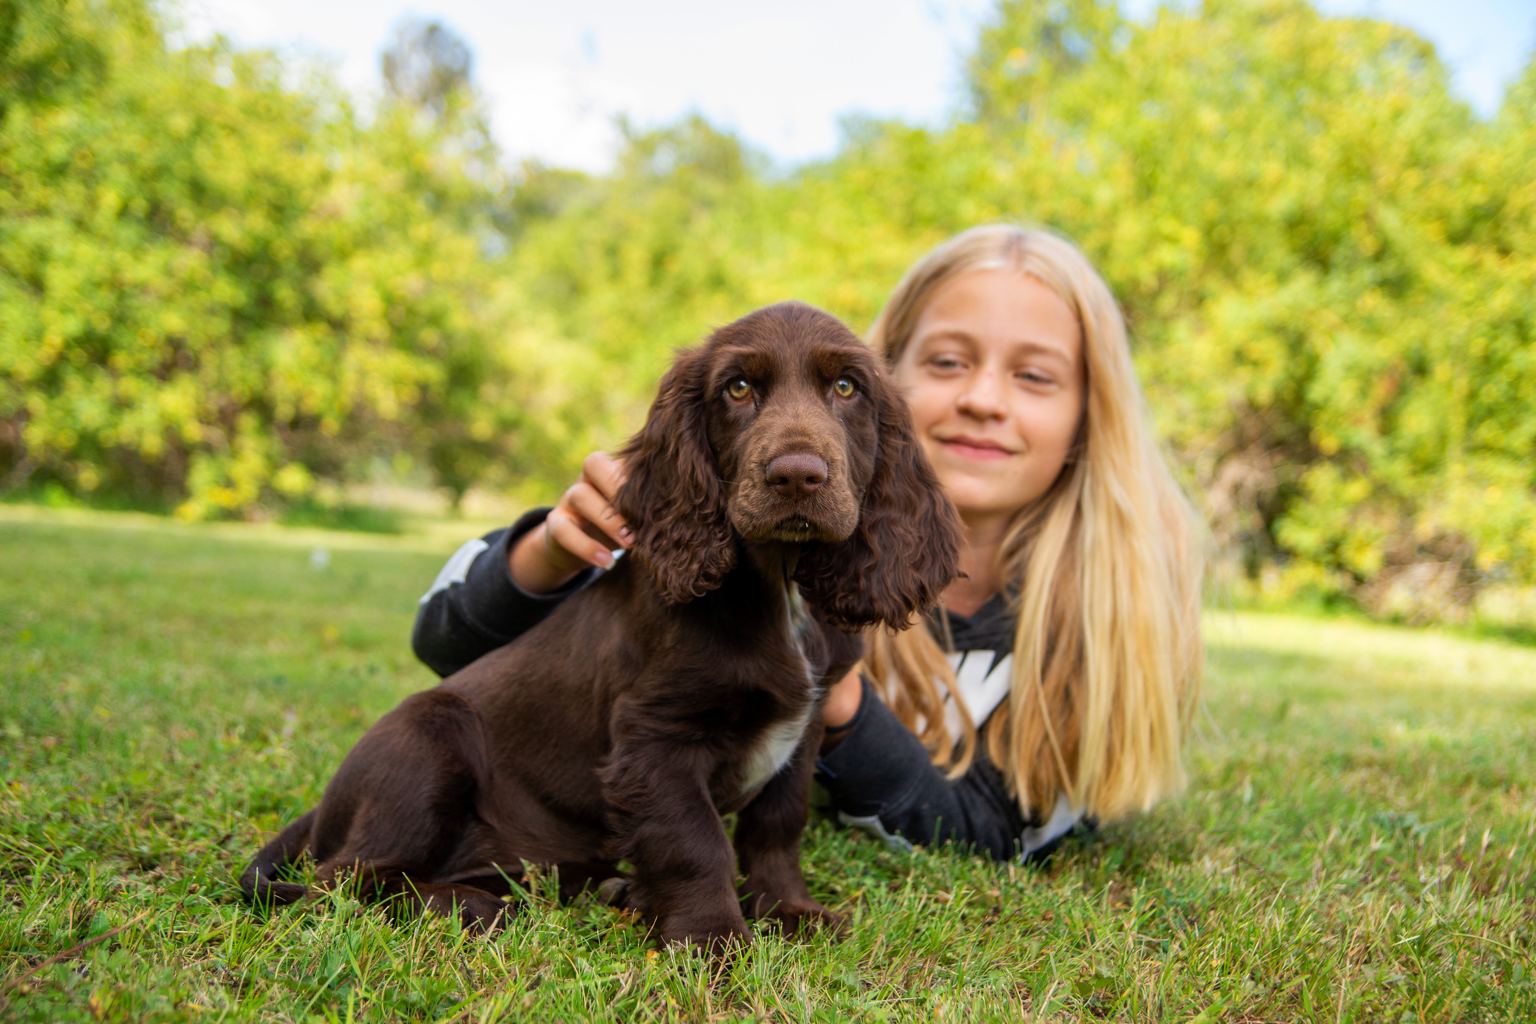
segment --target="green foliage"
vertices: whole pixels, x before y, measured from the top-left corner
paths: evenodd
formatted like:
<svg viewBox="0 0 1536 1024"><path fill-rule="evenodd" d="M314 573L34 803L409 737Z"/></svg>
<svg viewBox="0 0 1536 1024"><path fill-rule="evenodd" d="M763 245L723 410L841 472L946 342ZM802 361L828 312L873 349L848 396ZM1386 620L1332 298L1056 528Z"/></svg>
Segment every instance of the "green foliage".
<svg viewBox="0 0 1536 1024"><path fill-rule="evenodd" d="M283 85L284 70L271 56L215 46L168 52L157 34L117 34L101 82L65 103L41 103L13 94L0 138L0 420L7 421L12 460L61 477L79 490L138 488L182 497L181 513L195 517L247 509L273 493L295 499L381 445L422 455L458 491L483 467L472 457L502 426L478 398L494 363L491 264L483 256L489 208L499 185L492 153L470 109L427 126L408 107L385 106L368 126L323 80L296 92Z"/></svg>
<svg viewBox="0 0 1536 1024"><path fill-rule="evenodd" d="M802 850L812 892L853 918L848 938L787 942L765 931L732 968L653 948L640 925L593 902L559 906L546 889L526 894L515 922L492 939L463 934L443 920L393 920L344 889L266 914L241 902L234 879L263 838L311 806L360 732L406 695L433 682L406 646L415 600L451 549L411 551L412 538L342 535L323 564L300 535L241 524L183 524L141 517L11 510L0 519L0 833L0 1016L9 1021L367 1020L1262 1021L1528 1022L1536 1011L1536 807L1536 650L1420 630L1262 615L1211 616L1211 671L1186 796L1064 848L1044 869L1023 870L943 849L896 856L858 832L813 821ZM100 941L11 984L46 959L96 938Z"/></svg>
<svg viewBox="0 0 1536 1024"><path fill-rule="evenodd" d="M867 327L910 260L955 231L996 218L1047 225L1076 240L1105 273L1131 320L1142 375L1164 436L1205 501L1228 567L1259 579L1278 564L1289 586L1345 593L1381 614L1457 615L1486 584L1536 582L1536 106L1536 62L1510 90L1498 117L1481 123L1451 94L1433 48L1406 29L1366 19L1324 18L1302 0L1215 0L1134 23L1098 0L1000 3L968 58L969 110L940 130L851 118L835 157L784 173L697 117L627 137L614 171L596 176L530 164L504 177L467 88L468 51L418 25L397 42L397 96L367 122L321 77L296 87L272 57L222 46L170 52L140 0L21 1L0 16L0 489L55 481L74 493L129 491L206 517L305 501L374 458L416 467L457 497L476 483L547 497L566 485L587 450L616 445L637 427L671 351L761 304L799 297Z"/></svg>
<svg viewBox="0 0 1536 1024"><path fill-rule="evenodd" d="M15 101L39 102L66 101L74 91L96 84L105 67L110 28L119 27L128 38L144 33L143 11L132 2L116 3L111 0L65 0L55 3L22 3L9 0L0 7L0 117Z"/></svg>

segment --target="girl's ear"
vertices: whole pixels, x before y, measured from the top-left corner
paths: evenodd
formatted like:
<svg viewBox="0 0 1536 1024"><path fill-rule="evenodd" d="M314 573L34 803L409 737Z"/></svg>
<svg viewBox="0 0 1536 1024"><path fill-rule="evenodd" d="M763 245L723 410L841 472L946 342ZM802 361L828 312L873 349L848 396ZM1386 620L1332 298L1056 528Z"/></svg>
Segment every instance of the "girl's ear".
<svg viewBox="0 0 1536 1024"><path fill-rule="evenodd" d="M879 414L879 445L874 472L862 499L859 522L846 542L823 544L801 556L794 577L808 598L832 624L850 631L880 622L898 630L911 624L916 614L935 604L958 573L961 521L917 442L905 402L884 381L873 391Z"/></svg>
<svg viewBox="0 0 1536 1024"><path fill-rule="evenodd" d="M664 600L680 604L716 588L735 563L736 552L719 471L707 437L704 387L707 360L700 350L682 352L663 379L645 425L621 452L627 477L614 499L616 507L635 533L631 553L648 567Z"/></svg>

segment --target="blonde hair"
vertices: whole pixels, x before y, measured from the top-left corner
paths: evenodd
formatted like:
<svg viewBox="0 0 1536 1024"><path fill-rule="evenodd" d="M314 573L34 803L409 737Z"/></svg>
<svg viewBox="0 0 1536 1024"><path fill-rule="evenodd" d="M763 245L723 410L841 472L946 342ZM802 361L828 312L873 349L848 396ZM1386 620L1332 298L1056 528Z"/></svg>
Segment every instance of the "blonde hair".
<svg viewBox="0 0 1536 1024"><path fill-rule="evenodd" d="M1154 435L1130 354L1124 321L1109 289L1078 248L1051 233L990 224L969 230L940 245L908 270L870 330L869 343L893 367L911 340L921 313L941 288L961 275L983 270L1010 269L1037 279L1066 301L1080 324L1087 386L1084 414L1071 455L1046 494L1017 511L1001 545L998 565L1017 619L1010 695L986 723L988 757L1002 770L1025 813L1050 812L1061 794L1077 809L1106 820L1150 806L1185 786L1181 747L1204 667L1200 627L1200 581L1204 565L1201 520L1175 480ZM897 716L923 739L934 762L958 778L974 760L978 732L958 694L954 671L929 629L873 632L866 666ZM939 684L956 697L961 724L959 737L949 733Z"/></svg>

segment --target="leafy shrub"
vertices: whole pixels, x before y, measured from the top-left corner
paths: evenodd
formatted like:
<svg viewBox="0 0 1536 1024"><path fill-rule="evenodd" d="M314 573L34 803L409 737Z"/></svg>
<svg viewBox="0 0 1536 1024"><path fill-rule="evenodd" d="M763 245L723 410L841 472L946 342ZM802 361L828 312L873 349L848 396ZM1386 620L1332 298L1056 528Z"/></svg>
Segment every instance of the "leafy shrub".
<svg viewBox="0 0 1536 1024"><path fill-rule="evenodd" d="M500 185L491 153L468 108L427 123L405 106L386 106L365 126L344 96L321 79L292 90L273 56L216 46L171 51L143 8L122 3L74 3L56 33L94 34L106 54L103 74L43 96L10 93L0 141L0 415L11 467L61 478L76 490L127 489L175 495L182 515L200 517L246 510L267 497L295 499L381 445L417 453L459 492L492 455L483 449L500 425L478 399L494 368L491 263L482 252L488 209Z"/></svg>
<svg viewBox="0 0 1536 1024"><path fill-rule="evenodd" d="M530 164L504 178L468 91L434 87L426 106L387 102L369 123L322 77L293 88L272 56L215 46L172 52L140 0L23 1L0 19L0 490L32 475L75 492L136 489L195 515L244 513L263 503L301 504L368 459L406 457L457 496L474 482L549 497L567 482L587 450L615 444L638 425L670 352L760 304L799 297L866 327L908 263L951 232L998 218L1052 226L1084 246L1124 302L1158 425L1208 510L1229 570L1349 594L1382 615L1455 616L1486 586L1536 582L1536 62L1486 123L1450 94L1434 49L1406 29L1370 20L1324 18L1303 0L1214 0L1137 24L1098 0L1002 1L968 59L969 109L939 129L851 118L836 156L786 173L697 117L628 137L613 172L598 177Z"/></svg>

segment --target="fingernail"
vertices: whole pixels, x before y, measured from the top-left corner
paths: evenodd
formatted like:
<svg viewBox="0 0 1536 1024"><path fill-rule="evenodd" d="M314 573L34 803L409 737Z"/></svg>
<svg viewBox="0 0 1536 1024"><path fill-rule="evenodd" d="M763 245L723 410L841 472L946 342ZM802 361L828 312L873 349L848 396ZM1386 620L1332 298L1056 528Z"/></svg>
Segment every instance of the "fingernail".
<svg viewBox="0 0 1536 1024"><path fill-rule="evenodd" d="M611 567L613 563L613 556L608 550L600 550L596 556L599 566L606 569Z"/></svg>
<svg viewBox="0 0 1536 1024"><path fill-rule="evenodd" d="M633 536L632 532L629 527L624 527L619 530L619 538L623 541L627 542L631 540Z"/></svg>

